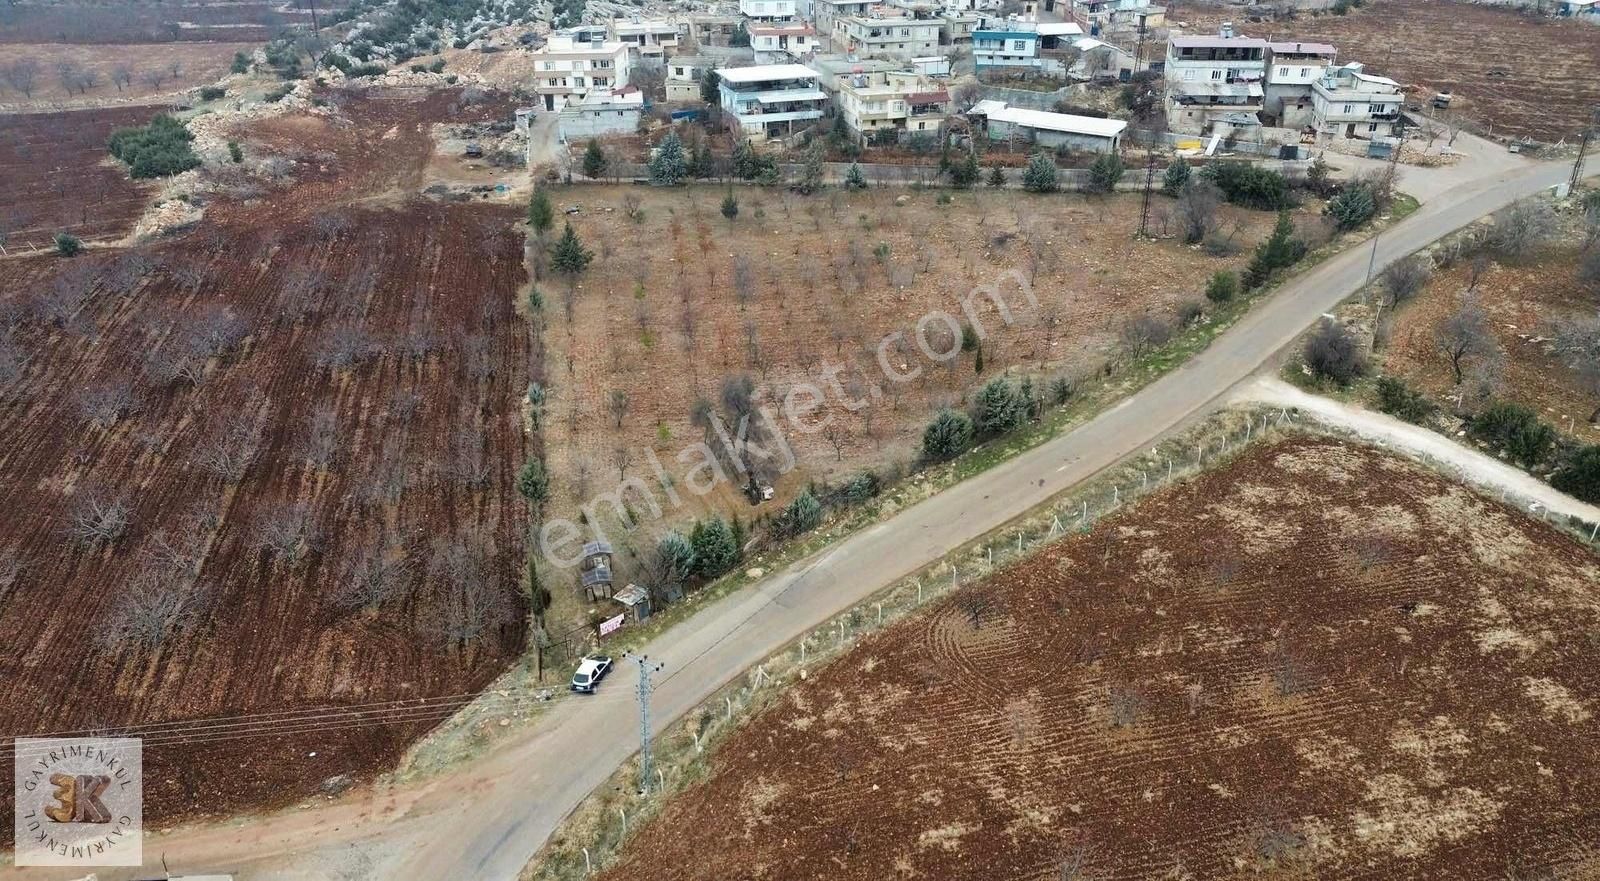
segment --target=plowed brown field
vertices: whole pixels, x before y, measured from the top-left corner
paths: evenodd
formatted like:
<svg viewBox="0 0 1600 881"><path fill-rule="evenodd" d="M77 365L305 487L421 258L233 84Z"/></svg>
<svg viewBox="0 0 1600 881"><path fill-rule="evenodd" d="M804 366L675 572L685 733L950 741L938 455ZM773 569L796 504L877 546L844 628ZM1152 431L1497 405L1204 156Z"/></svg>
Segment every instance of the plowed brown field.
<svg viewBox="0 0 1600 881"><path fill-rule="evenodd" d="M1228 467L1163 492L937 605L930 612L874 635L798 684L716 750L707 779L681 794L638 833L604 879L844 879L1593 878L1600 874L1600 755L1594 749L1600 694L1600 560L1556 531L1394 456L1330 439L1296 437L1250 448ZM979 596L989 603L975 626L971 612Z"/></svg>
<svg viewBox="0 0 1600 881"><path fill-rule="evenodd" d="M375 140L392 127L383 175L368 172L369 153L328 151L320 171L381 189L309 185L257 202L219 205L197 231L144 250L0 261L0 477L9 512L0 531L0 731L9 736L86 729L125 731L145 736L147 810L161 820L301 799L325 778L384 768L416 736L500 672L523 646L525 611L518 589L525 514L513 478L528 449L518 405L536 359L526 324L513 311L526 277L517 211L485 205L440 205L388 187L431 155L425 132L448 104L350 99L382 127L348 140ZM150 592L183 604L155 641L111 640L116 623L129 620L130 596ZM126 524L113 539L81 537L75 528L91 500L124 507ZM298 710L330 708L312 721L285 721ZM371 584L382 595L350 596L356 584Z"/></svg>
<svg viewBox="0 0 1600 881"><path fill-rule="evenodd" d="M86 240L115 239L128 233L154 191L154 185L130 180L125 165L110 158L106 145L110 134L118 128L147 124L159 109L146 106L0 116L0 229L7 251L48 246L57 232L65 232Z"/></svg>
<svg viewBox="0 0 1600 881"><path fill-rule="evenodd" d="M1241 12L1186 2L1172 8L1167 20L1192 25L1194 30L1212 32L1224 20L1235 21L1241 33L1262 38L1330 42L1338 48L1340 62L1362 61L1373 72L1392 77L1413 90L1411 99L1425 103L1436 90L1451 90L1457 99L1452 108L1502 134L1553 142L1564 138L1574 143L1600 100L1600 26L1533 16L1504 7L1451 0L1371 0L1346 16L1301 14L1291 20L1244 21Z"/></svg>

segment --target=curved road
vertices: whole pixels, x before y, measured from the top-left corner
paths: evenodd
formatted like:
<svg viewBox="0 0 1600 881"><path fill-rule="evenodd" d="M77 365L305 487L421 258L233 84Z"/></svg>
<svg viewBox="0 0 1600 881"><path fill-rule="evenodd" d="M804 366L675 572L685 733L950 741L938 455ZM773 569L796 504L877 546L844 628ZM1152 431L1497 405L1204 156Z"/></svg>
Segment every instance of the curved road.
<svg viewBox="0 0 1600 881"><path fill-rule="evenodd" d="M1341 253L1286 284L1191 361L1077 429L945 491L786 570L711 604L647 648L666 667L657 678L654 705L658 728L690 709L723 684L792 639L955 547L987 533L1224 404L1229 390L1273 359L1309 325L1364 283L1373 249L1369 244ZM405 794L387 794L251 822L246 827L197 829L146 841L146 862L156 868L163 850L177 872L232 866L241 879L381 879L385 881L512 880L567 814L637 750L637 724L632 671L623 666L597 699L559 702L531 732L458 772ZM1571 165L1550 163L1493 172L1445 191L1378 239L1378 268L1524 196L1566 181ZM101 872L101 879L128 877L118 872ZM72 877L58 872L38 878Z"/></svg>

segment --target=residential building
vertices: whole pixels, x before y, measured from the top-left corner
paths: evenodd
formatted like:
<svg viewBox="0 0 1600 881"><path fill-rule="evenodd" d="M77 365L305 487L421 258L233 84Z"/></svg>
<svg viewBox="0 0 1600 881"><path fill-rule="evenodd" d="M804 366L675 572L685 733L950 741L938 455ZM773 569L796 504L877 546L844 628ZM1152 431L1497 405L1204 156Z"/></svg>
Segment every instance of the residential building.
<svg viewBox="0 0 1600 881"><path fill-rule="evenodd" d="M950 59L945 56L923 56L911 59L912 70L923 77L934 78L949 78L952 72Z"/></svg>
<svg viewBox="0 0 1600 881"><path fill-rule="evenodd" d="M889 73L904 70L903 63L882 59L854 59L839 55L815 56L805 64L817 74L819 87L836 105L840 83L857 74L868 74L881 79Z"/></svg>
<svg viewBox="0 0 1600 881"><path fill-rule="evenodd" d="M804 128L823 115L828 99L819 87L817 73L802 64L780 64L718 70L721 107L736 132L757 141L787 135Z"/></svg>
<svg viewBox="0 0 1600 881"><path fill-rule="evenodd" d="M1556 15L1600 25L1600 0L1559 0L1556 11Z"/></svg>
<svg viewBox="0 0 1600 881"><path fill-rule="evenodd" d="M1040 67L1042 63L1040 55L1040 37L1035 23L1012 19L987 23L973 32L973 59L976 70L981 73L986 69L999 68L1023 69Z"/></svg>
<svg viewBox="0 0 1600 881"><path fill-rule="evenodd" d="M939 33L939 41L941 46L971 46L974 32L982 23L982 17L972 12L946 10L939 15L940 26Z"/></svg>
<svg viewBox="0 0 1600 881"><path fill-rule="evenodd" d="M839 23L846 18L866 15L869 8L875 4L875 0L812 0L812 13L813 23L821 36L834 40L837 46L840 39L838 28Z"/></svg>
<svg viewBox="0 0 1600 881"><path fill-rule="evenodd" d="M792 22L763 26L752 25L748 29L757 63L774 63L808 56L817 50L819 46L816 30L811 26L800 22Z"/></svg>
<svg viewBox="0 0 1600 881"><path fill-rule="evenodd" d="M552 34L544 47L531 53L534 69L533 89L546 111L560 110L570 102L581 102L591 90L607 91L628 83L630 52L627 44L605 40L602 32L598 40L593 27Z"/></svg>
<svg viewBox="0 0 1600 881"><path fill-rule="evenodd" d="M639 57L661 60L665 56L666 50L677 48L679 41L678 25L667 20L644 20L634 19L612 19L608 29L610 39L625 44Z"/></svg>
<svg viewBox="0 0 1600 881"><path fill-rule="evenodd" d="M1264 95L1263 85L1268 44L1265 40L1235 35L1232 24L1224 24L1217 36L1179 36L1170 39L1166 56L1164 105L1169 129L1173 132L1196 135L1209 133L1220 127L1230 134L1239 128L1259 127Z"/></svg>
<svg viewBox="0 0 1600 881"><path fill-rule="evenodd" d="M703 71L716 68L716 60L700 56L684 55L674 55L665 63L665 88L666 100L670 102L697 101L701 98L700 82Z"/></svg>
<svg viewBox="0 0 1600 881"><path fill-rule="evenodd" d="M897 141L903 136L921 134L932 136L941 130L951 110L950 95L943 85L913 73L900 71L874 74L854 73L838 81L835 103L848 128L859 140L883 143L888 138Z"/></svg>
<svg viewBox="0 0 1600 881"><path fill-rule="evenodd" d="M1276 126L1286 128L1302 128L1314 125L1313 102L1313 84L1322 79L1337 57L1337 50L1331 45L1319 43L1269 42L1264 89L1264 116Z"/></svg>
<svg viewBox="0 0 1600 881"><path fill-rule="evenodd" d="M932 54L939 47L939 35L942 22L938 20L923 20L906 17L885 18L852 16L840 20L836 25L836 49L866 57L907 59Z"/></svg>
<svg viewBox="0 0 1600 881"><path fill-rule="evenodd" d="M1007 106L1003 101L984 100L975 105L968 114L982 118L988 136L991 141L1021 140L1049 148L1115 154L1120 148L1120 140L1127 127L1126 121L1051 112Z"/></svg>
<svg viewBox="0 0 1600 881"><path fill-rule="evenodd" d="M627 85L611 90L591 90L579 101L570 101L558 113L558 137L563 143L607 134L632 133L638 129L644 106L644 95L636 86Z"/></svg>
<svg viewBox="0 0 1600 881"><path fill-rule="evenodd" d="M1366 74L1358 62L1329 69L1313 86L1313 102L1314 124L1320 136L1370 139L1395 136L1404 97L1398 82L1388 78Z"/></svg>
<svg viewBox="0 0 1600 881"><path fill-rule="evenodd" d="M1141 27L1147 29L1165 26L1166 7L1154 5L1148 0L1070 0L1071 13L1076 20L1091 30L1091 34L1098 34L1114 31L1138 31Z"/></svg>
<svg viewBox="0 0 1600 881"><path fill-rule="evenodd" d="M753 24L794 21L796 15L796 0L739 0L739 13Z"/></svg>
<svg viewBox="0 0 1600 881"><path fill-rule="evenodd" d="M708 13L701 13L690 16L680 24L680 36L687 36L689 40L701 47L727 47L732 45L733 36L743 25L744 21L739 15Z"/></svg>

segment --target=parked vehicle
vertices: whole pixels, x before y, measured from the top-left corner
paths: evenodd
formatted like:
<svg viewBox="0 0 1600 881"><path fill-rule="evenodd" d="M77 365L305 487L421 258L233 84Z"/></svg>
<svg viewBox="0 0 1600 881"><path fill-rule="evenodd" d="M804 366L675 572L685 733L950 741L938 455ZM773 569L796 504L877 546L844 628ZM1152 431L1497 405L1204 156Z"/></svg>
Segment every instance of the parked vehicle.
<svg viewBox="0 0 1600 881"><path fill-rule="evenodd" d="M593 693L601 680L614 667L611 657L596 655L583 658L578 667L571 681L571 690L582 693Z"/></svg>

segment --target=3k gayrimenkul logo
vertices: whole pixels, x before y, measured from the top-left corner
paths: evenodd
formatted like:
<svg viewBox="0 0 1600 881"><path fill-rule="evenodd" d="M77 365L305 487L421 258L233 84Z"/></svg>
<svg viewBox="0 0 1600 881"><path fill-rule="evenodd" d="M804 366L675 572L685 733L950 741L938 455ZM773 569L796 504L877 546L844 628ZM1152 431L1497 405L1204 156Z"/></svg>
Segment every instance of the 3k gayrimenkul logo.
<svg viewBox="0 0 1600 881"><path fill-rule="evenodd" d="M136 738L18 738L15 742L14 762L15 818L15 863L19 866L137 866L142 864L142 742Z"/></svg>

